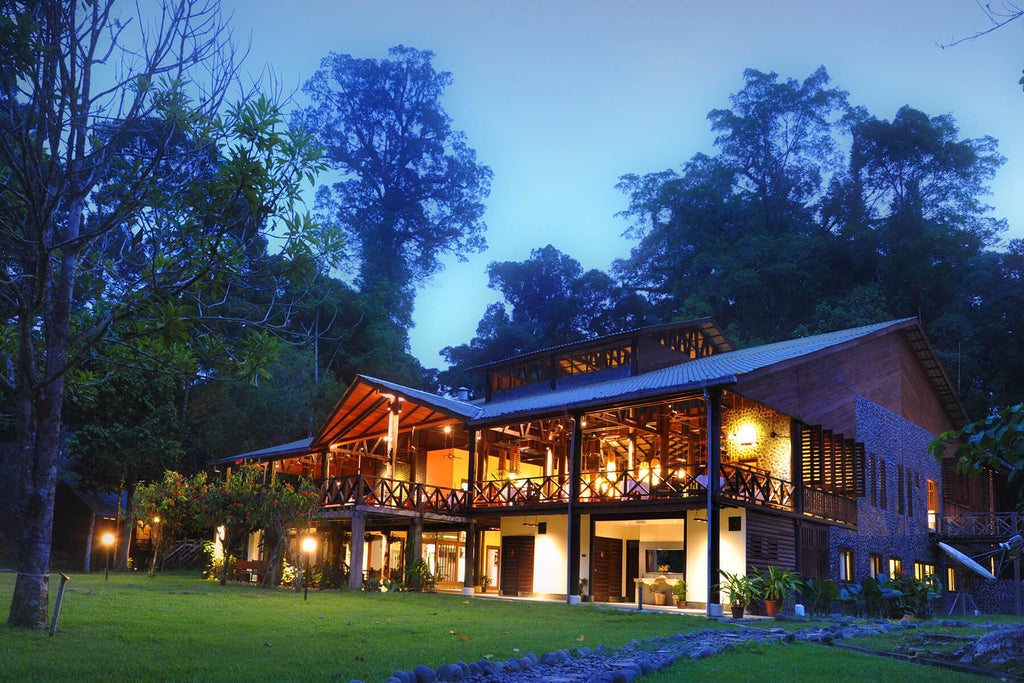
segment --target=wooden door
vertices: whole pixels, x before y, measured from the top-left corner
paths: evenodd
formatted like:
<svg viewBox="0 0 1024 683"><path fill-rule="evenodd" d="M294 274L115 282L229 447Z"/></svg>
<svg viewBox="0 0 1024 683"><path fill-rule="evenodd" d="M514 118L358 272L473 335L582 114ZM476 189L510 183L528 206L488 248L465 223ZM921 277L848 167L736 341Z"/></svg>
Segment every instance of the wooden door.
<svg viewBox="0 0 1024 683"><path fill-rule="evenodd" d="M501 579L500 584L500 594L506 596L517 596L522 593L533 593L534 545L534 536L510 536L502 538L500 570Z"/></svg>
<svg viewBox="0 0 1024 683"><path fill-rule="evenodd" d="M593 600L601 602L622 598L622 539L594 537L592 549L593 557Z"/></svg>

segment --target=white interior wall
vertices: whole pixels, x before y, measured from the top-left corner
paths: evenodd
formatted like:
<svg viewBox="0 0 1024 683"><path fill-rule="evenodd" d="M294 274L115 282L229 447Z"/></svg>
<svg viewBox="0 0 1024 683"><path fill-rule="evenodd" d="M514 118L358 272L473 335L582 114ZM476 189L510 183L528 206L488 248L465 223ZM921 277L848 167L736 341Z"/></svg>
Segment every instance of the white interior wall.
<svg viewBox="0 0 1024 683"><path fill-rule="evenodd" d="M686 553L688 600L706 603L709 594L707 576L707 521L696 521L707 517L706 510L687 512L687 530L689 541ZM732 573L746 573L746 516L744 508L734 508L720 510L720 529L719 533L720 551L719 563L721 568ZM728 517L741 517L741 531L728 531ZM715 577L713 581L720 581L720 577Z"/></svg>

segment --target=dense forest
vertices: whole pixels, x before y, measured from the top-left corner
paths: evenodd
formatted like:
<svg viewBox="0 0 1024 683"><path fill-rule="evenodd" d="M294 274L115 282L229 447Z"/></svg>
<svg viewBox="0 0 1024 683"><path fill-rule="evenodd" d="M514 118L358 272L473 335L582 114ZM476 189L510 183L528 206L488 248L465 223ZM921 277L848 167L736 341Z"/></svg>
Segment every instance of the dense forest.
<svg viewBox="0 0 1024 683"><path fill-rule="evenodd" d="M442 351L449 368L424 368L408 351L416 289L442 267L442 257L485 250L485 210L492 174L441 105L453 75L433 68L431 52L398 45L380 60L330 53L302 89L307 105L289 112L271 96L253 90L232 103L226 94L237 79L236 55L212 2L191 2L194 12L171 16L143 53L122 48L120 26L108 0L84 17L76 3L46 3L37 11L12 14L0 26L0 241L7 262L0 281L3 423L4 512L15 518L29 508L35 525L58 478L92 490L127 490L168 470L200 471L209 460L311 435L356 372L441 392L476 384L470 368L522 352L650 324L712 315L738 347L894 318L919 316L973 417L1019 401L1024 369L1018 337L1024 312L1024 240L1002 240L1007 227L985 203L989 184L1003 162L995 140L961 138L953 115L922 113L909 102L888 121L853 103L822 67L800 80L749 68L742 89L708 114L716 151L691 157L673 170L644 169L609 182L609 192L620 192L632 251L605 271L585 270L572 255L538 244L525 262L493 261L488 268L490 286L501 298L485 310L472 340ZM108 53L124 59L122 71L106 71ZM309 184L316 188L312 212L302 206Z"/></svg>

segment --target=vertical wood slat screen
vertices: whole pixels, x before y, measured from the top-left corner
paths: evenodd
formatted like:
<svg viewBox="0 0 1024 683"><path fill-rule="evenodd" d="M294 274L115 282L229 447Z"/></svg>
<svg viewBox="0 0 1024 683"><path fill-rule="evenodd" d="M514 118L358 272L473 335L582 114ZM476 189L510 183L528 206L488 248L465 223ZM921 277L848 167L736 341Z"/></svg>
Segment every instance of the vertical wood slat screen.
<svg viewBox="0 0 1024 683"><path fill-rule="evenodd" d="M804 485L818 487L838 494L856 497L865 495L865 449L863 444L815 425L800 425L801 468Z"/></svg>

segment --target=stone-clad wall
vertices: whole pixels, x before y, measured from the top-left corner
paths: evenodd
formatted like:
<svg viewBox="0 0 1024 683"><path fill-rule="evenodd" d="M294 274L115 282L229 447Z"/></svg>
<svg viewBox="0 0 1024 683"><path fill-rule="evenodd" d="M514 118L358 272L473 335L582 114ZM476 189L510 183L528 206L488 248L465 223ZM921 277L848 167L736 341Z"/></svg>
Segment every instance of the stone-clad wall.
<svg viewBox="0 0 1024 683"><path fill-rule="evenodd" d="M858 528L856 532L833 527L830 537L830 575L837 578L839 572L839 549L853 549L854 581L869 575L869 554L882 556L884 572L888 573L889 557L901 558L904 572L913 575L915 561L938 564L932 551L928 527L927 504L927 480L941 481L941 466L926 450L935 436L898 415L858 395L856 401L856 439L864 444L867 457L866 495L858 500ZM899 494L897 490L898 466L904 467L903 490L903 514L898 513ZM885 481L880 480L879 460L885 461ZM881 507L881 487L886 486L885 509ZM907 498L908 476L911 480L909 507ZM874 483L876 505L871 504ZM874 473L870 469L874 461Z"/></svg>

